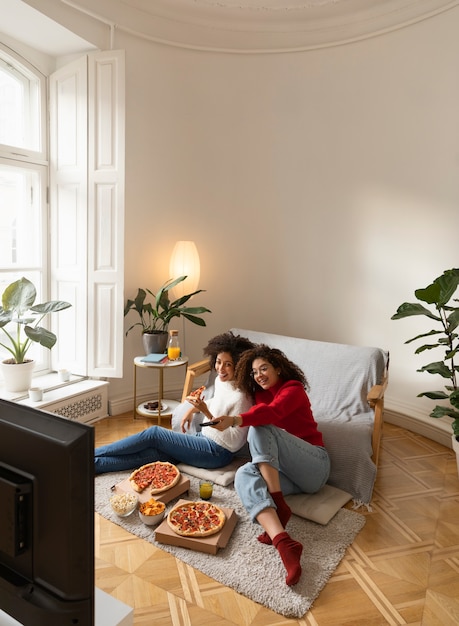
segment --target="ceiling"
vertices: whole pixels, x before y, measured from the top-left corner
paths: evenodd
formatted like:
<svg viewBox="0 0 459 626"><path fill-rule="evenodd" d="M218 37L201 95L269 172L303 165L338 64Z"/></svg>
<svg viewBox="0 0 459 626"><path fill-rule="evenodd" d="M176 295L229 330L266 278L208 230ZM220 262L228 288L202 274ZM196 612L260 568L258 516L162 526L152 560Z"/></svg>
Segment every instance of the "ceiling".
<svg viewBox="0 0 459 626"><path fill-rule="evenodd" d="M89 17L108 31L125 31L153 41L192 48L239 52L263 52L301 50L347 43L407 26L458 6L459 0L47 0L46 6L62 15L71 7L73 13ZM41 0L0 0L0 31L51 56L57 56L86 51L93 46L32 7L41 5Z"/></svg>
<svg viewBox="0 0 459 626"><path fill-rule="evenodd" d="M39 51L54 57L63 56L83 52L94 47L93 46L56 22L20 0L0 0L0 32L5 34Z"/></svg>

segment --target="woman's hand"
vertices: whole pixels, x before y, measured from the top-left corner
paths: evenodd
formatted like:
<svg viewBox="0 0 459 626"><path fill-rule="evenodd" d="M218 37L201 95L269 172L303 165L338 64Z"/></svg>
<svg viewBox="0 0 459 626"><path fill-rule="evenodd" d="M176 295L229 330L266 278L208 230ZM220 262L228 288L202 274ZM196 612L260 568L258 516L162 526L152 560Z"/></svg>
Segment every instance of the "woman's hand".
<svg viewBox="0 0 459 626"><path fill-rule="evenodd" d="M234 416L219 416L221 417L214 418L214 420L218 420L218 424L216 424L212 427L217 429L221 431L223 431L232 426L233 426L235 420Z"/></svg>
<svg viewBox="0 0 459 626"><path fill-rule="evenodd" d="M194 412L199 412L206 416L210 419L213 419L211 414L204 399L200 398L202 397L196 398L189 395L186 399L193 407Z"/></svg>
<svg viewBox="0 0 459 626"><path fill-rule="evenodd" d="M182 433L186 433L189 429L191 427L194 414L194 408L190 408L190 409L184 416L181 421L181 429Z"/></svg>

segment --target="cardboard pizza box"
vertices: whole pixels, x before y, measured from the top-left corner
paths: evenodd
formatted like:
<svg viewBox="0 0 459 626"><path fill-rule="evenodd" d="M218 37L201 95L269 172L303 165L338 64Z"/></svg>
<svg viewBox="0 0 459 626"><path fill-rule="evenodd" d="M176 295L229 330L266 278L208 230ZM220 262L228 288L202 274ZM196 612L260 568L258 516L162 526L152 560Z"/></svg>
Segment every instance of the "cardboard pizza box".
<svg viewBox="0 0 459 626"><path fill-rule="evenodd" d="M226 521L221 531L211 536L201 538L191 537L184 537L176 534L169 526L165 518L156 529L155 534L155 538L158 542L170 545L183 547L215 555L219 549L226 547L237 523L238 517L236 511L224 507L220 507L224 512L226 516ZM177 505L190 502L186 500L178 500Z"/></svg>
<svg viewBox="0 0 459 626"><path fill-rule="evenodd" d="M128 477L121 482L115 485L115 491L129 493L133 493L137 495L140 502L145 502L152 498L165 504L182 495L188 491L190 486L190 480L181 474L180 479L176 485L165 491L151 496L150 491L147 487L143 492L139 493L134 490L131 485Z"/></svg>

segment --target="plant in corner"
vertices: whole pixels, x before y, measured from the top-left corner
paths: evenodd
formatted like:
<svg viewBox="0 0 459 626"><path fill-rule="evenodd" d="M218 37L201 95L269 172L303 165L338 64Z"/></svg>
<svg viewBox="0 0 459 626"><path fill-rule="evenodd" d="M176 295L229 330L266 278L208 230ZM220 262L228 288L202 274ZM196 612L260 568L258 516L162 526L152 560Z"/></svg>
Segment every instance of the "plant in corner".
<svg viewBox="0 0 459 626"><path fill-rule="evenodd" d="M37 295L36 288L30 280L23 277L6 287L2 295L2 305L0 309L0 328L6 336L7 343L0 342L0 345L10 353L11 357L2 361L3 370L5 378L10 374L16 371L16 366L31 364L29 382L32 375L33 361L26 358L27 353L34 341L49 349L55 345L57 338L54 333L39 325L46 315L68 308L71 304L64 301L50 301L39 304L34 304ZM8 391L20 391L28 388L26 383L9 381L10 375L5 383Z"/></svg>
<svg viewBox="0 0 459 626"><path fill-rule="evenodd" d="M436 322L436 328L406 341L407 344L420 339L433 338L434 342L424 343L415 350L415 355L438 347L445 352L442 360L435 361L423 366L418 371L438 375L448 381L443 390L422 392L417 397L425 396L430 399L445 401L450 404L437 405L429 415L434 418L440 418L446 416L452 418L453 437L459 442L459 400L458 377L459 367L455 361L459 351L459 345L457 329L459 324L459 306L455 306L452 302L459 302L458 298L453 298L459 284L459 268L447 270L424 289L417 289L414 293L420 303L402 303L390 319L395 320L415 315L423 315ZM433 306L434 310L427 308L423 303Z"/></svg>
<svg viewBox="0 0 459 626"><path fill-rule="evenodd" d="M204 290L200 289L171 301L169 297L169 291L188 277L181 276L175 279L170 279L164 283L156 294L150 290L139 288L135 300L127 299L124 310L124 317L131 311L135 311L140 319L127 329L126 336L135 326L140 326L142 330L142 335L164 335L164 347L154 351L163 352L165 348L169 323L175 317L182 317L199 326L206 326L206 321L200 317L203 313L212 312L204 306L193 307L185 306L189 299ZM148 293L153 298L152 302L146 301Z"/></svg>

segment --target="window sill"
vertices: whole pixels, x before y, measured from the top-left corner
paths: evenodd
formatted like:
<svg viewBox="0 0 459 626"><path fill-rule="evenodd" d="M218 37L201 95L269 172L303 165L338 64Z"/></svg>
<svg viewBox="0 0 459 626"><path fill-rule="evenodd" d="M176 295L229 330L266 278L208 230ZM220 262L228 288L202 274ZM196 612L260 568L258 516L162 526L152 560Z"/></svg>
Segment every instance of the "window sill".
<svg viewBox="0 0 459 626"><path fill-rule="evenodd" d="M30 399L27 392L8 392L0 387L0 397L4 399L22 404L33 408L40 409L55 413L67 418L85 422L95 421L108 415L108 382L71 375L69 382L62 382L58 380L58 376L55 372L46 375L34 377L33 382L34 386L43 389L43 399L37 402Z"/></svg>

